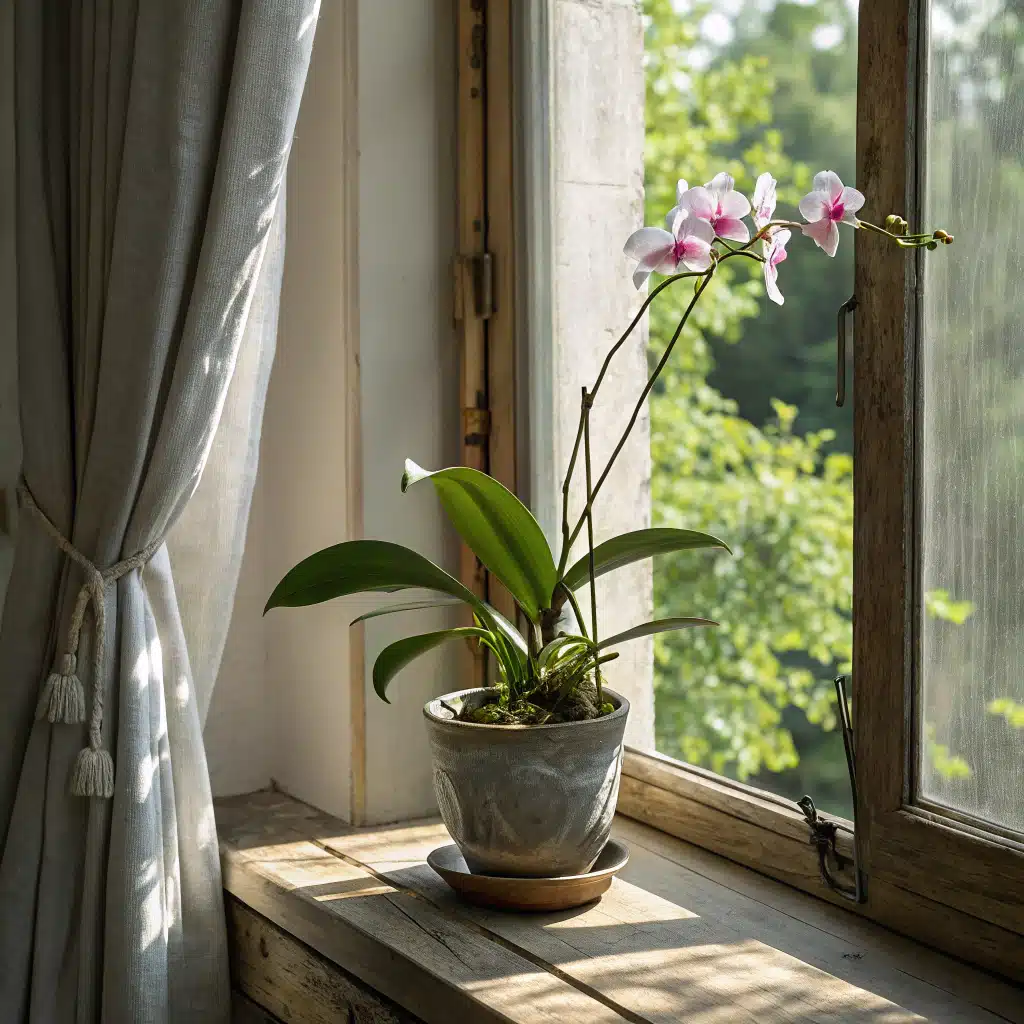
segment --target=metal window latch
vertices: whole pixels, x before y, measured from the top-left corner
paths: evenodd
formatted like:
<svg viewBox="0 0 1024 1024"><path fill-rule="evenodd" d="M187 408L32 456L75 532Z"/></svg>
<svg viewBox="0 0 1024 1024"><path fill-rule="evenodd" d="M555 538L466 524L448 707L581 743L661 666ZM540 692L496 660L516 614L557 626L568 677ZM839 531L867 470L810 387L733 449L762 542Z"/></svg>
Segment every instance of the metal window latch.
<svg viewBox="0 0 1024 1024"><path fill-rule="evenodd" d="M472 301L472 311L478 319L489 319L496 311L494 292L494 274L493 257L490 252L485 251L456 257L454 268L454 280L455 320L461 320L464 314L467 288Z"/></svg>
<svg viewBox="0 0 1024 1024"><path fill-rule="evenodd" d="M846 358L847 336L846 322L847 314L856 310L858 302L855 295L853 295L840 306L837 315L837 355L836 378L836 407L841 407L845 404L846 390Z"/></svg>
<svg viewBox="0 0 1024 1024"><path fill-rule="evenodd" d="M838 823L820 817L810 795L805 795L798 803L808 823L810 844L817 848L821 878L826 887L853 902L860 904L866 902L867 894L866 878L859 865L856 842L852 861L854 884L848 885L835 878L830 867L830 861L835 863L837 870L844 870L850 862L837 850L837 837L840 827ZM839 715L853 799L855 836L858 803L857 796L854 739L846 688L847 680L846 676L839 676L834 680L839 708Z"/></svg>

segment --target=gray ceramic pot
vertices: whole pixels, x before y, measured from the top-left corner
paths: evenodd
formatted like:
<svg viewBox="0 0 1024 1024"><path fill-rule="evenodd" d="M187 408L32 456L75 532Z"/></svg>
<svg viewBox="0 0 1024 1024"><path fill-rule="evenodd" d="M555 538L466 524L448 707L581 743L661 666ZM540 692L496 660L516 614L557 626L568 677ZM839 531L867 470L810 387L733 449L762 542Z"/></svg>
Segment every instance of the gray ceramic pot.
<svg viewBox="0 0 1024 1024"><path fill-rule="evenodd" d="M435 790L443 820L471 870L482 873L531 877L548 877L586 873L608 840L616 804L622 760L622 742L629 705L626 699L605 688L605 697L617 707L613 713L595 720L534 726L498 726L457 721L441 701L457 711L466 705L477 706L494 697L494 689L470 689L446 695L425 705L424 710L433 756Z"/></svg>

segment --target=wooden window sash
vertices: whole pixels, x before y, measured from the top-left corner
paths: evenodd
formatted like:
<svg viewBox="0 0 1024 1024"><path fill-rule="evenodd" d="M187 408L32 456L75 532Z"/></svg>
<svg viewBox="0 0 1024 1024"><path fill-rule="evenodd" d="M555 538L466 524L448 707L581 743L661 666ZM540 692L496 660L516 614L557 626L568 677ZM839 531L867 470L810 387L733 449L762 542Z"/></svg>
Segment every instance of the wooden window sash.
<svg viewBox="0 0 1024 1024"><path fill-rule="evenodd" d="M512 38L510 0L456 0L457 68L457 232L459 248L454 261L455 309L460 357L461 463L489 473L515 492L517 487L515 302L514 297L515 269L513 187ZM514 622L516 613L514 601L502 585L491 577L467 545L461 545L460 580ZM472 643L461 668L465 686L486 684L485 649Z"/></svg>
<svg viewBox="0 0 1024 1024"><path fill-rule="evenodd" d="M857 342L854 347L855 396L854 510L854 668L861 852L872 880L885 881L1024 937L1024 846L986 823L913 800L914 765L915 519L915 332L919 297L915 262L880 238L858 233L856 254ZM875 0L861 5L857 183L879 211L916 210L919 160L916 129L923 56L922 13L928 0Z"/></svg>

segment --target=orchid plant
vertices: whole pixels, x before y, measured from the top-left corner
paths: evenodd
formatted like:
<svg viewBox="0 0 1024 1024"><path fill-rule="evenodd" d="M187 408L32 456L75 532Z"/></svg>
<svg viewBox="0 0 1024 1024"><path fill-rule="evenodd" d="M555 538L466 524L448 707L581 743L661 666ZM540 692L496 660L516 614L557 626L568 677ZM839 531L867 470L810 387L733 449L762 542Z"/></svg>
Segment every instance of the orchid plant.
<svg viewBox="0 0 1024 1024"><path fill-rule="evenodd" d="M777 182L768 172L758 178L751 200L736 190L734 179L723 171L706 184L692 187L680 179L675 204L662 227L641 227L626 240L624 254L636 262L632 281L639 290L654 272L665 277L649 294L631 323L606 356L593 386L583 389L579 425L563 483L560 551L557 560L534 516L514 494L488 474L463 466L430 472L407 460L401 491L428 479L457 531L486 568L512 594L519 612L518 626L436 564L409 548L386 541L360 540L338 544L310 555L287 573L270 596L266 608L307 605L359 592L423 589L441 596L385 606L357 617L352 624L378 616L452 604L470 606L474 624L408 636L384 648L373 665L374 688L383 700L393 676L417 657L453 639L473 639L492 653L496 666L496 695L491 703L462 712L463 717L490 724L535 724L597 717L614 709L604 695L601 666L618 655L610 649L626 641L667 631L718 624L702 617L684 616L653 620L609 637L598 637L598 607L595 582L599 576L653 555L704 548L730 549L721 539L696 531L668 528L633 531L594 545L593 506L692 312L725 261L744 258L761 264L768 298L782 305L778 270L797 231L834 258L843 225L880 234L904 249L933 249L954 240L945 230L910 234L905 219L891 214L880 227L857 217L866 198L831 171L821 171L798 206L803 221L775 219ZM611 363L659 294L684 280L693 280L693 294L606 464L595 477L591 456L590 423L594 402ZM586 503L577 516L570 516L570 486L582 453ZM570 565L570 551L586 528L587 554ZM589 630L575 594L590 589Z"/></svg>

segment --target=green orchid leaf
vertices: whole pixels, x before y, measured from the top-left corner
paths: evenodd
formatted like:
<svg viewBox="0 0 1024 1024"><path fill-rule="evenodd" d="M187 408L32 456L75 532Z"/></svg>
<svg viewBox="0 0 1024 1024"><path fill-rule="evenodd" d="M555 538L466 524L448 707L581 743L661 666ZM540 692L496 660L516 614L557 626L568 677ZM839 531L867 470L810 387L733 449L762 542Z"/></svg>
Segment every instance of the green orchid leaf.
<svg viewBox="0 0 1024 1024"><path fill-rule="evenodd" d="M627 533L604 542L594 549L595 577L635 562L655 555L700 548L721 548L732 553L726 543L712 535L696 531L668 528L651 528ZM589 557L585 556L569 567L563 578L563 582L570 590L576 590L589 580Z"/></svg>
<svg viewBox="0 0 1024 1024"><path fill-rule="evenodd" d="M538 666L543 672L553 660L565 657L575 652L588 650L591 646L590 641L583 637L563 634L554 639L542 648L537 657Z"/></svg>
<svg viewBox="0 0 1024 1024"><path fill-rule="evenodd" d="M493 624L496 630L511 642L516 650L522 655L524 664L528 651L528 643L516 626L505 617L489 603L485 603L484 607L490 620L489 624Z"/></svg>
<svg viewBox="0 0 1024 1024"><path fill-rule="evenodd" d="M493 635L489 630L477 627L458 627L404 638L391 644L382 650L375 662L373 669L373 683L376 694L385 702L390 703L386 695L387 686L398 672L416 658L450 640L462 638L478 638L485 642L491 641Z"/></svg>
<svg viewBox="0 0 1024 1024"><path fill-rule="evenodd" d="M557 569L543 532L533 515L514 494L489 475L467 467L455 467L430 472L407 460L402 482L402 491L422 480L430 479L446 512L459 534L488 570L500 580L529 618L536 623L541 610L549 606L557 580Z"/></svg>
<svg viewBox="0 0 1024 1024"><path fill-rule="evenodd" d="M489 604L481 603L486 616L478 609L475 614L478 626L491 631L493 643L489 644L507 671L511 671L514 678L519 678L527 663L528 647L526 640L511 622ZM446 599L438 599L406 602L383 607L365 613L352 620L351 625L395 613L428 609L465 606L465 602L454 598ZM511 643L511 650L501 643L503 637Z"/></svg>
<svg viewBox="0 0 1024 1024"><path fill-rule="evenodd" d="M319 603L341 596L370 591L392 592L412 588L421 588L445 593L469 604L478 610L483 608L483 603L461 583L434 563L409 548L389 542L372 540L357 540L334 545L312 554L292 568L276 586L267 603L263 613L277 607L295 607Z"/></svg>
<svg viewBox="0 0 1024 1024"><path fill-rule="evenodd" d="M631 640L659 633L694 627L713 626L720 625L715 621L701 618L687 617L673 617L650 621L636 626L600 641L596 646L599 650Z"/></svg>
<svg viewBox="0 0 1024 1024"><path fill-rule="evenodd" d="M466 603L454 598L449 599L439 599L400 603L379 608L363 614L352 620L351 625L355 625L373 618L401 612L435 608L460 606Z"/></svg>

